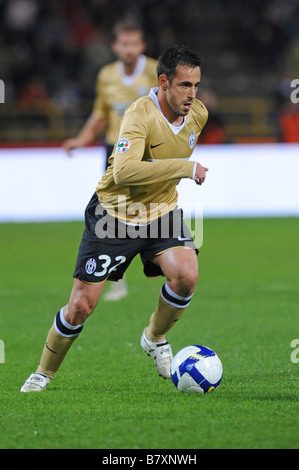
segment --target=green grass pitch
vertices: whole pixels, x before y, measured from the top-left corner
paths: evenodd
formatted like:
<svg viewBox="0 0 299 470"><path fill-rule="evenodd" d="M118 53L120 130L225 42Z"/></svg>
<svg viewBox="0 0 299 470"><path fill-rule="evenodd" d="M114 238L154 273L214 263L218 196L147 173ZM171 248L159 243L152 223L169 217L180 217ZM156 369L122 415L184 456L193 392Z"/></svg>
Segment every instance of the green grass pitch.
<svg viewBox="0 0 299 470"><path fill-rule="evenodd" d="M1 224L0 338L5 344L5 361L0 364L0 449L198 449L291 449L298 448L299 440L298 416L299 372L298 353L291 348L291 342L299 336L298 320L299 308L299 218L282 219L205 219L204 224L203 244L199 253L200 279L190 306L182 318L167 335L174 352L190 344L203 344L215 350L222 360L224 368L223 382L215 392L205 395L179 393L170 380L163 380L157 374L152 360L142 350L139 344L141 334L155 306L163 279L150 280L144 277L139 259L134 260L127 273L130 293L128 298L116 303L100 302L46 392L26 394L18 392L24 381L37 366L46 335L59 308L67 302L72 283L72 274L83 227L82 223Z"/></svg>

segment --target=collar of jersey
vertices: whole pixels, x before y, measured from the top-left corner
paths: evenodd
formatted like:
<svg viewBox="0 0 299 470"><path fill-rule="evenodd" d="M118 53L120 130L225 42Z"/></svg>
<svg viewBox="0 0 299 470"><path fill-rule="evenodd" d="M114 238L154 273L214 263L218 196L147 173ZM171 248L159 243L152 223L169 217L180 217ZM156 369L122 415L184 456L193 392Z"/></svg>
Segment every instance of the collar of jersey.
<svg viewBox="0 0 299 470"><path fill-rule="evenodd" d="M121 79L124 84L124 85L129 86L133 85L134 83L139 77L143 72L146 64L146 59L145 55L142 54L138 57L135 69L132 75L126 75L124 70L124 66L123 62L119 61L118 62L119 71L121 78Z"/></svg>
<svg viewBox="0 0 299 470"><path fill-rule="evenodd" d="M149 95L152 100L171 129L174 133L174 134L178 134L184 127L186 122L185 116L183 119L183 123L179 126L175 126L169 122L167 118L164 115L160 107L157 95L158 89L158 87L155 87L151 88Z"/></svg>

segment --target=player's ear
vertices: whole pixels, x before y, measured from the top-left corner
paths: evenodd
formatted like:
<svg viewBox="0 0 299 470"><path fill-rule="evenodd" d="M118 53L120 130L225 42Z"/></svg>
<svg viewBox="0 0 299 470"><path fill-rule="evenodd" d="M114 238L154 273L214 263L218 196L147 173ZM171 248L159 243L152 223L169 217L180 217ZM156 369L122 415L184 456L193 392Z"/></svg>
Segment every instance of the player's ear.
<svg viewBox="0 0 299 470"><path fill-rule="evenodd" d="M159 86L163 91L167 91L166 90L168 86L168 80L166 75L165 74L161 74L159 77Z"/></svg>

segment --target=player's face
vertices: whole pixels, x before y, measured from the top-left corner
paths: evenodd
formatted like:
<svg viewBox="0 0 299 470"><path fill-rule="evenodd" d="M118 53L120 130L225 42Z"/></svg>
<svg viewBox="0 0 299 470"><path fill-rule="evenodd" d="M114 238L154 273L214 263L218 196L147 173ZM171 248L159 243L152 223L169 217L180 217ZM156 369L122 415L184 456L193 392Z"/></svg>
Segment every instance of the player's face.
<svg viewBox="0 0 299 470"><path fill-rule="evenodd" d="M118 34L115 42L114 42L112 47L114 52L115 52L120 60L124 62L125 65L131 65L135 64L140 54L144 52L145 48L145 44L140 33L137 31L123 31Z"/></svg>
<svg viewBox="0 0 299 470"><path fill-rule="evenodd" d="M168 82L166 93L166 100L170 111L171 111L177 116L186 116L190 110L192 103L196 96L197 91L201 78L201 72L199 67L193 67L178 65L177 68L177 72L171 83Z"/></svg>

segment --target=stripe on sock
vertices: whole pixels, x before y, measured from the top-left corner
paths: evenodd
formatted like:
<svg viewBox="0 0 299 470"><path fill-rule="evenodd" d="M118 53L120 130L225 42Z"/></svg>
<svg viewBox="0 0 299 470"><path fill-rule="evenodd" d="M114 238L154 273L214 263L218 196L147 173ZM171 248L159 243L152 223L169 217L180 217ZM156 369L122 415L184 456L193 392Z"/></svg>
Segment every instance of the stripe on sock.
<svg viewBox="0 0 299 470"><path fill-rule="evenodd" d="M54 325L57 332L61 335L65 337L71 337L78 336L81 332L83 328L84 324L85 323L79 324L81 325L73 326L71 325L65 320L63 312L63 307L57 314L55 317L54 321Z"/></svg>
<svg viewBox="0 0 299 470"><path fill-rule="evenodd" d="M189 304L193 294L192 295L188 297L184 297L180 296L171 290L171 289L168 285L166 280L163 286L162 285L161 294L162 298L169 304L177 308L186 308Z"/></svg>

